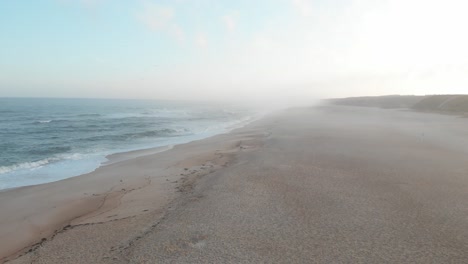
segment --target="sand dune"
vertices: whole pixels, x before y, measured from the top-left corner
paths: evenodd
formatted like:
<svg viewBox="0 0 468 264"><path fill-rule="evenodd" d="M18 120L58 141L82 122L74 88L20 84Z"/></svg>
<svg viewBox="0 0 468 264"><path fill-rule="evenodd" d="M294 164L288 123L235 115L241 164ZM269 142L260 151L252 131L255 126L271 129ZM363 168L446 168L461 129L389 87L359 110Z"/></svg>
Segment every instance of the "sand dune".
<svg viewBox="0 0 468 264"><path fill-rule="evenodd" d="M415 96L408 96L392 95L390 96L360 97L355 97L336 99L329 100L330 103L338 105L373 107L386 108L390 109L403 108L411 109L419 111L436 112L459 114L464 114L468 113L468 95L437 95Z"/></svg>

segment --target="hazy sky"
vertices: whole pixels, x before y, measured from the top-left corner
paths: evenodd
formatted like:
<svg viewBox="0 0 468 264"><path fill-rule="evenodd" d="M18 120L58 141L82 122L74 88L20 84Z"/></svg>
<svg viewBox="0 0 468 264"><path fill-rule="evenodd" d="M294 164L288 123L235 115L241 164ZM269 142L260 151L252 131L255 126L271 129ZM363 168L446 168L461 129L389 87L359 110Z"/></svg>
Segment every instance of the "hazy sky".
<svg viewBox="0 0 468 264"><path fill-rule="evenodd" d="M250 99L306 101L310 98L361 95L401 94L468 93L468 1L458 0L217 0L120 1L116 0L46 0L16 1L0 1L0 96L85 97L189 99Z"/></svg>

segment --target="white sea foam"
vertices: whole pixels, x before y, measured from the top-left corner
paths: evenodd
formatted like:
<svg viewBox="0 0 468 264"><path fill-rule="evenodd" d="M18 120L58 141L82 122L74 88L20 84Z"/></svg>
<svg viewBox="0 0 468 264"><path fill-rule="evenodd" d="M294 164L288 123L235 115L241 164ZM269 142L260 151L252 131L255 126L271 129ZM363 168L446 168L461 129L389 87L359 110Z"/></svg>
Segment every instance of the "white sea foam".
<svg viewBox="0 0 468 264"><path fill-rule="evenodd" d="M53 122L53 120L49 119L51 120L40 120L34 121L31 123L36 124L45 124Z"/></svg>
<svg viewBox="0 0 468 264"><path fill-rule="evenodd" d="M7 166L0 166L0 175L20 170L34 170L50 164L56 162L63 160L80 160L86 158L86 155L78 153L74 153L70 154L62 154L36 161L20 163Z"/></svg>
<svg viewBox="0 0 468 264"><path fill-rule="evenodd" d="M28 169L30 170L38 168L48 164L51 162L52 162L56 159L54 158L47 158L42 160L31 162L26 162L18 164L16 164L8 166L1 166L0 169L0 174L3 174L18 170L24 169Z"/></svg>
<svg viewBox="0 0 468 264"><path fill-rule="evenodd" d="M0 167L0 190L9 188L13 188L23 186L39 184L56 181L83 174L90 172L97 168L104 160L103 155L91 154L87 155L81 154L73 154L69 155L63 155L34 162L27 162L15 165Z"/></svg>

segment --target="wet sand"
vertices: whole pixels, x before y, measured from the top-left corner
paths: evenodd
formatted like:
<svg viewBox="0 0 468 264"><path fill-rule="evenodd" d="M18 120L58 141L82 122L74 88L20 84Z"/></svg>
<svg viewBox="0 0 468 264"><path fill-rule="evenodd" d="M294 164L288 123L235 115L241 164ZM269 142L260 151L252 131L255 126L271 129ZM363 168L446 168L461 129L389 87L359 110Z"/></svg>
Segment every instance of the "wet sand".
<svg viewBox="0 0 468 264"><path fill-rule="evenodd" d="M468 263L468 122L465 118L405 111L352 107L332 106L303 109L293 109L270 116L231 133L178 146L168 151L107 165L90 174L54 183L0 192L0 256L22 254L10 263L355 263ZM21 249L25 242L36 243L45 238L41 243Z"/></svg>

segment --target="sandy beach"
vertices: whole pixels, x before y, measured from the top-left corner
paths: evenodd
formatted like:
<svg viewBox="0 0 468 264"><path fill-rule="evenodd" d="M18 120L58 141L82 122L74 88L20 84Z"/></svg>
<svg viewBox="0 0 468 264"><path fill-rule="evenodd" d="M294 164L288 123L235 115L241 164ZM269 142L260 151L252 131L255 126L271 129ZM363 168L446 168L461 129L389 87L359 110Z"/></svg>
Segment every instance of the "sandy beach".
<svg viewBox="0 0 468 264"><path fill-rule="evenodd" d="M163 152L132 153L116 156L116 161L91 173L57 182L0 192L0 262L17 263L468 263L468 119L455 116L406 111L344 106L322 106L292 109L271 115L232 132L178 146Z"/></svg>

